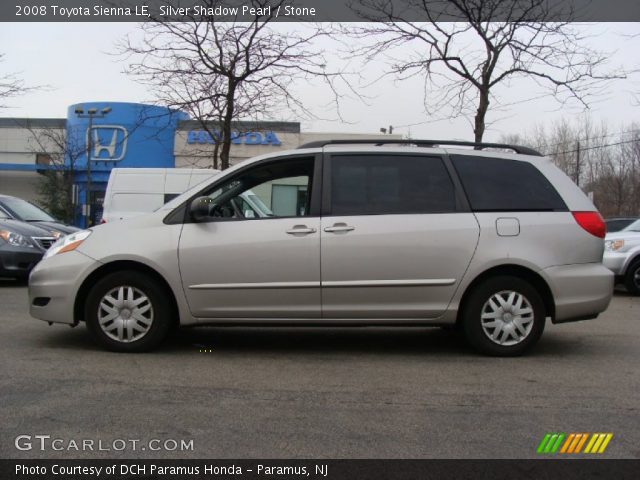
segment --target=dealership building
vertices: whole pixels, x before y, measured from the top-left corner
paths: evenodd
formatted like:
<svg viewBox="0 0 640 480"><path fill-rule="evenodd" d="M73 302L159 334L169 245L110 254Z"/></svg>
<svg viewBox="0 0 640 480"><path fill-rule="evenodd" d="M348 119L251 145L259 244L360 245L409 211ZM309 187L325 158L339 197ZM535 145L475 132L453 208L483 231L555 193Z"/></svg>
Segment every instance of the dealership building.
<svg viewBox="0 0 640 480"><path fill-rule="evenodd" d="M86 102L68 107L66 118L0 118L0 194L14 195L34 202L38 201L38 186L42 173L62 166L73 174L74 190L74 201L77 207L75 224L84 227L87 193L91 199L89 212L92 224L100 221L104 196L111 169L118 167L137 168L212 168L212 153L216 144L209 131L215 135L215 128L207 128L184 113L153 105L113 102ZM298 122L265 121L261 122L238 122L235 127L229 161L234 164L254 156L295 148L307 142L336 138L353 139L380 138L380 134L341 134L302 132Z"/></svg>

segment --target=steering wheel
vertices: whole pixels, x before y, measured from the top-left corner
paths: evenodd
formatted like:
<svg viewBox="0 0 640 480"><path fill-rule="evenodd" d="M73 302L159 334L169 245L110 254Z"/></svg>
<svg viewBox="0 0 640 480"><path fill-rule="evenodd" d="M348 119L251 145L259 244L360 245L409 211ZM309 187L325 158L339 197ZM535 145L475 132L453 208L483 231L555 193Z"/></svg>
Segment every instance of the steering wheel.
<svg viewBox="0 0 640 480"><path fill-rule="evenodd" d="M210 212L210 216L214 217L229 218L234 217L234 210L230 206L224 205L223 206L219 205L213 205Z"/></svg>

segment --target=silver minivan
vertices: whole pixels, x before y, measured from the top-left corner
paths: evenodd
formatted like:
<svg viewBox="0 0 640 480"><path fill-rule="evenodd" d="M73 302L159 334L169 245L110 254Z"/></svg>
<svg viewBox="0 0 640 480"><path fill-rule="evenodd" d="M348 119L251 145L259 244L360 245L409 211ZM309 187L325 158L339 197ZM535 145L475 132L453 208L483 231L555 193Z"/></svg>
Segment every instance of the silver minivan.
<svg viewBox="0 0 640 480"><path fill-rule="evenodd" d="M55 243L29 277L30 315L42 320L75 325L83 320L98 343L112 350L127 352L148 350L159 345L177 325L306 325L337 326L374 325L417 327L446 326L462 330L471 345L487 355L520 355L539 340L547 319L557 323L596 318L609 305L613 288L613 273L602 265L605 225L593 204L565 174L535 151L524 147L466 142L378 140L314 142L294 150L257 157L237 165L177 197L154 213L78 232ZM228 205L249 189L260 193L274 215L246 218Z"/></svg>

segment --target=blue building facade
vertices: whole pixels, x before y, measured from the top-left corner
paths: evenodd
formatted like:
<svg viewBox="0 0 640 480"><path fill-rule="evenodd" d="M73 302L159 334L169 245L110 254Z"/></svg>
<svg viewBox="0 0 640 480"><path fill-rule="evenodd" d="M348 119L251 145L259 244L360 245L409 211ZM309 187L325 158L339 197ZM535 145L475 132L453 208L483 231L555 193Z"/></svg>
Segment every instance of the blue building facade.
<svg viewBox="0 0 640 480"><path fill-rule="evenodd" d="M175 167L174 142L178 122L190 118L185 113L162 107L133 103L105 102L85 102L68 107L66 124L67 152L65 160L66 166L72 170L77 191L77 202L79 206L76 215L75 224L85 227L99 222L102 215L102 204L111 169L128 167L145 168L143 167L170 168ZM88 218L86 210L87 194L91 200Z"/></svg>

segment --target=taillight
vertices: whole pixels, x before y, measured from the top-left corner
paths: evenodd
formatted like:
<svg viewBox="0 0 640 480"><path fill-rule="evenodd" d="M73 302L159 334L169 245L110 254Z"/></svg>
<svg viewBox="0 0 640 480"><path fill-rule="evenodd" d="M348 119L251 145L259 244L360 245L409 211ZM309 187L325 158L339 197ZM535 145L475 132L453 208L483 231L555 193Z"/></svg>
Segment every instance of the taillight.
<svg viewBox="0 0 640 480"><path fill-rule="evenodd" d="M606 225L601 215L597 212L572 212L573 215L576 221L584 230L593 235L600 238L604 238L606 234Z"/></svg>
<svg viewBox="0 0 640 480"><path fill-rule="evenodd" d="M106 221L103 217L100 222L100 224L105 224L106 222Z"/></svg>

